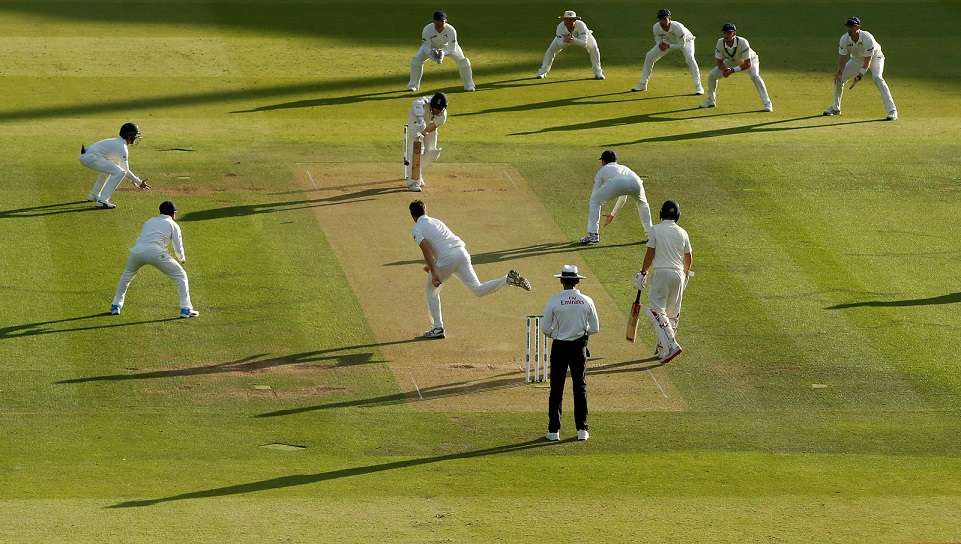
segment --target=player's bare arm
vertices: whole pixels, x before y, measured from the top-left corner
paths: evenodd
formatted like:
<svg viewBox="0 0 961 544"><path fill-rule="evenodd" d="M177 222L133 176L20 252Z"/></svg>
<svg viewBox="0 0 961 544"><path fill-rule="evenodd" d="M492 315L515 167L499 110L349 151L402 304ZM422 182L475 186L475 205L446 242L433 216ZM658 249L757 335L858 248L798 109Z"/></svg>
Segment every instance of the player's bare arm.
<svg viewBox="0 0 961 544"><path fill-rule="evenodd" d="M649 271L654 259L656 250L649 246L646 250L645 256L641 268L641 272L646 275Z"/></svg>
<svg viewBox="0 0 961 544"><path fill-rule="evenodd" d="M849 55L840 55L837 64L835 77L835 81L841 81L842 76L843 74L843 70L845 65L849 59Z"/></svg>
<svg viewBox="0 0 961 544"><path fill-rule="evenodd" d="M692 265L693 259L691 253L685 253L683 257L684 271L684 275L687 276L689 275ZM652 255L653 257L653 252Z"/></svg>
<svg viewBox="0 0 961 544"><path fill-rule="evenodd" d="M435 262L435 258L429 241L425 239L420 242L419 246L422 251L425 263L424 268L425 272L430 272L432 279L432 284L436 287L440 286L442 282L439 279L439 274L436 269Z"/></svg>

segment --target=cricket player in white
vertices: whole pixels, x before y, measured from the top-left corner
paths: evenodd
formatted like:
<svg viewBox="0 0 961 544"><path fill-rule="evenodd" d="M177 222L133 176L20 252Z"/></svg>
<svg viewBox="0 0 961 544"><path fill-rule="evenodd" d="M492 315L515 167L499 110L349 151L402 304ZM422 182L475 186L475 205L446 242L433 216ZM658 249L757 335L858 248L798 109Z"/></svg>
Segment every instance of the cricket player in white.
<svg viewBox="0 0 961 544"><path fill-rule="evenodd" d="M654 64L661 58L673 50L681 50L691 74L695 94L700 95L704 93L700 78L699 68L694 56L695 52L694 42L695 37L684 25L677 21L672 21L670 9L662 9L657 12L658 22L654 23L653 30L655 45L646 55L640 81L631 91L646 91Z"/></svg>
<svg viewBox="0 0 961 544"><path fill-rule="evenodd" d="M111 314L119 315L124 304L125 296L128 287L140 268L145 265L150 265L158 269L176 282L180 299L180 318L197 317L200 313L193 309L189 294L188 278L181 264L186 262L180 227L175 221L176 207L171 201L164 201L159 208L161 214L148 220L143 225L140 235L130 253L125 269L120 278L111 307ZM172 243L179 264L167 252L166 247Z"/></svg>
<svg viewBox="0 0 961 544"><path fill-rule="evenodd" d="M81 146L80 162L86 167L99 173L88 195L88 201L97 202L100 208L111 209L117 207L109 200L112 195L124 178L130 179L132 183L142 190L149 190L150 186L138 177L130 170L128 160L128 145L134 145L141 135L139 128L133 123L124 123L121 127L119 137L101 140L89 146Z"/></svg>
<svg viewBox="0 0 961 544"><path fill-rule="evenodd" d="M869 32L861 30L861 20L857 17L851 17L846 22L847 31L840 39L838 52L839 56L834 81L834 103L823 112L824 116L841 115L841 101L845 82L853 77L856 84L870 70L874 82L880 93L887 114L886 119L892 121L898 118L897 109L889 88L883 77L884 63L884 57L881 46Z"/></svg>
<svg viewBox="0 0 961 544"><path fill-rule="evenodd" d="M446 123L447 117L447 96L443 93L437 93L430 97L425 96L414 100L409 113L406 128L407 137L404 162L405 166L405 183L410 191L420 192L425 184L423 177L423 170L440 156L441 149L438 145L438 128ZM413 179L411 170L414 153L414 145L417 141L421 142L421 152L420 171L417 179Z"/></svg>
<svg viewBox="0 0 961 544"><path fill-rule="evenodd" d="M709 72L709 82L706 100L700 104L700 108L711 108L716 106L716 93L718 81L721 77L725 78L742 71L746 71L749 75L757 90L764 110L769 112L773 111L773 105L767 91L766 86L759 72L759 58L746 39L736 35L736 26L732 23L725 23L722 28L723 37L718 40L715 50L715 56L716 66Z"/></svg>
<svg viewBox="0 0 961 544"><path fill-rule="evenodd" d="M692 251L688 233L676 223L680 216L679 204L668 199L662 206L660 214L661 222L652 228L641 270L635 275L634 284L637 289L642 290L646 283L649 271L653 268L653 276L649 292L649 308L645 311L657 335L659 350L659 357L662 364L666 364L681 353L682 349L676 339L676 333L684 291L691 273Z"/></svg>
<svg viewBox="0 0 961 544"><path fill-rule="evenodd" d="M456 29L447 23L447 14L442 11L438 11L433 14L433 22L424 27L422 34L422 45L411 61L411 73L408 90L414 92L419 89L423 73L423 65L429 57L440 65L446 56L451 56L457 62L460 74L466 91L472 91L476 88L473 79L470 60L466 58L458 42Z"/></svg>
<svg viewBox="0 0 961 544"><path fill-rule="evenodd" d="M410 203L409 209L415 224L412 230L412 236L422 251L425 262L427 306L433 327L422 336L426 338L441 339L445 337L441 307L440 292L443 285L453 274L478 297L488 295L508 285L519 287L530 292L531 287L530 282L513 269L506 275L481 283L474 270L464 242L458 237L440 220L427 216L425 203L417 200Z"/></svg>
<svg viewBox="0 0 961 544"><path fill-rule="evenodd" d="M645 233L649 233L652 225L650 210L641 178L628 167L618 164L616 153L611 150L604 150L599 159L602 164L596 173L589 204L587 227L587 235L580 239L581 244L599 244L599 231L601 211L603 203L614 198L618 199L611 212L607 215L605 224L610 224L622 206L630 199L634 200L637 208L639 217L644 229Z"/></svg>
<svg viewBox="0 0 961 544"><path fill-rule="evenodd" d="M585 22L573 10L568 10L558 18L563 20L556 28L555 37L546 51L541 67L535 77L539 79L546 77L550 70L557 54L570 45L575 45L586 49L590 58L595 79L601 80L606 79L601 65L599 48L591 30L587 26Z"/></svg>

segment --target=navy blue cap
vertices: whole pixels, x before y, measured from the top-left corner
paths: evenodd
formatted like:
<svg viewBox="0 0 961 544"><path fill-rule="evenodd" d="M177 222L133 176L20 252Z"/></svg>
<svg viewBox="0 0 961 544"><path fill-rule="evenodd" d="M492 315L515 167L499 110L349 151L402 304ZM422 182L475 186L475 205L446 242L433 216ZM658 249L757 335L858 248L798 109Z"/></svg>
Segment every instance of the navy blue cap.
<svg viewBox="0 0 961 544"><path fill-rule="evenodd" d="M861 24L861 20L857 17L851 17L846 20L845 26L856 26L854 25L860 26Z"/></svg>
<svg viewBox="0 0 961 544"><path fill-rule="evenodd" d="M435 21L446 20L447 16L446 12L442 11L435 11L433 14L433 20Z"/></svg>
<svg viewBox="0 0 961 544"><path fill-rule="evenodd" d="M725 23L722 27L722 32L736 32L736 25L733 23Z"/></svg>
<svg viewBox="0 0 961 544"><path fill-rule="evenodd" d="M160 204L159 208L160 214L171 215L178 210L175 205L172 201L165 201Z"/></svg>
<svg viewBox="0 0 961 544"><path fill-rule="evenodd" d="M657 19L660 19L666 17L671 17L671 11L668 9L664 8L657 11Z"/></svg>
<svg viewBox="0 0 961 544"><path fill-rule="evenodd" d="M606 163L617 162L617 157L616 153L612 150L606 150L601 153L599 160L603 161Z"/></svg>

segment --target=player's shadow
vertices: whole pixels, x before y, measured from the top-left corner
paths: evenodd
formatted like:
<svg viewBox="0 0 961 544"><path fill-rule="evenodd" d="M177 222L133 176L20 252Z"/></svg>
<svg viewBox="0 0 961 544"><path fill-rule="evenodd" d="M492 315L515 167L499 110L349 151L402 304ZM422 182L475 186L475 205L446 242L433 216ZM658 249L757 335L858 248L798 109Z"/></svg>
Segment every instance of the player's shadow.
<svg viewBox="0 0 961 544"><path fill-rule="evenodd" d="M819 114L786 119L775 120L732 127L706 130L682 134L658 136L629 141L604 144L600 147L612 147L651 143L677 142L746 134L763 134L779 132L842 126L847 125L886 122L882 119L871 119L842 122L825 122L811 125L791 126L774 126L780 124L822 118Z"/></svg>
<svg viewBox="0 0 961 544"><path fill-rule="evenodd" d="M643 93L633 93L629 91L616 91L618 92L605 93L593 95L561 98L545 101L524 103L458 114L458 116L468 116L498 113L507 113L555 108L571 106L593 106L621 102L625 102L672 98L687 95L677 95L655 96ZM599 100L590 101L593 99L611 97L620 97L619 99Z"/></svg>
<svg viewBox="0 0 961 544"><path fill-rule="evenodd" d="M116 316L112 316L108 311L89 315L55 320L0 327L0 340L59 333L96 330L165 322L180 319L176 317L148 320L134 321L118 321L122 318ZM51 326L59 324L98 319L103 318L112 321L111 323L98 323L94 325L60 328Z"/></svg>
<svg viewBox="0 0 961 544"><path fill-rule="evenodd" d="M641 372L664 366L655 355L651 357L642 359L612 363L604 365L592 366L588 366L587 371L587 375L596 375L615 374L633 372Z"/></svg>
<svg viewBox="0 0 961 544"><path fill-rule="evenodd" d="M961 291L933 297L887 301L879 300L845 303L827 307L825 309L833 310L860 307L899 307L922 306L952 304L961 303Z"/></svg>
<svg viewBox="0 0 961 544"><path fill-rule="evenodd" d="M44 205L6 210L0 210L0 219L17 218L27 218L56 215L79 212L94 211L101 209L95 206L90 201L83 200Z"/></svg>
<svg viewBox="0 0 961 544"><path fill-rule="evenodd" d="M161 498L126 501L112 505L108 508L120 508L143 507L162 503L185 500L230 496L312 484L327 481L444 462L517 452L564 443L571 443L575 438L566 439L560 442L547 442L542 437L523 442L467 451L413 459L409 459L356 467L326 471L310 474L297 474L183 493Z"/></svg>
<svg viewBox="0 0 961 544"><path fill-rule="evenodd" d="M54 382L56 384L75 384L79 383L142 380L230 373L248 373L268 370L274 368L292 365L306 365L312 363L335 361L332 365L318 366L317 368L330 369L386 362L375 358L373 352L352 353L357 350L422 341L426 339L418 337L398 341L339 347L273 357L269 357L267 353L253 355L236 360L202 366L96 376L67 379Z"/></svg>
<svg viewBox="0 0 961 544"><path fill-rule="evenodd" d="M399 181L395 180L361 184L369 187L361 190L320 198L273 202L231 206L189 212L180 217L179 221L204 221L280 212L336 205L351 204L373 200L379 196L388 194L408 191L405 187L401 187ZM326 187L321 190L336 190L336 187Z"/></svg>
<svg viewBox="0 0 961 544"><path fill-rule="evenodd" d="M523 258L583 251L593 251L645 245L646 239L641 241L612 244L584 245L577 242L552 242L472 254L471 261L475 264L486 264L503 262ZM403 266L419 264L423 265L423 259L396 261L385 263L384 266Z"/></svg>
<svg viewBox="0 0 961 544"><path fill-rule="evenodd" d="M509 136L517 136L530 135L553 132L564 132L630 125L653 122L666 122L743 114L752 112L744 111L717 113L702 115L663 117L667 115L698 111L706 111L701 108L693 107L680 109L612 118L598 119L587 122L547 127L538 130L510 133Z"/></svg>

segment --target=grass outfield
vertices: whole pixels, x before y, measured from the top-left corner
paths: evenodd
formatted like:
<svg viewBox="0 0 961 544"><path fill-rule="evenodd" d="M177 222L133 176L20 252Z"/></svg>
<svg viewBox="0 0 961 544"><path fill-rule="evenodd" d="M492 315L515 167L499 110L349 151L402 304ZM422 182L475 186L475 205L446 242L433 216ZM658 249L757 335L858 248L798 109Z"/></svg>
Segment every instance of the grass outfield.
<svg viewBox="0 0 961 544"><path fill-rule="evenodd" d="M647 175L648 200L679 199L695 251L695 270L680 330L685 355L654 374L637 361L619 360L588 380L638 390L638 409L591 396L591 441L544 444L546 391L521 385L514 362L477 355L474 364L512 372L504 390L489 386L491 375L448 383L449 361L435 351L469 345L470 330L453 331L448 344L399 344L372 315L395 313L394 327L413 336L426 328L421 277L415 266L384 268L384 288L409 294L407 306L372 306L353 265L328 217L370 204L331 200L303 183L304 164L399 163L409 60L435 4L384 2L32 2L0 2L0 144L6 151L0 185L0 542L546 542L961 542L961 376L958 366L961 157L957 151L961 51L955 45L961 7L953 2L729 2L691 2L671 8L695 34L704 83L717 27L731 19L757 50L776 112L761 113L751 81L739 75L721 82L717 109L699 110L682 59L672 54L658 63L648 93L633 93L657 5L626 2L459 2L444 6L475 69L478 93L462 93L453 62L426 67L422 92L450 91L450 121L441 131L442 164L508 164L528 188L487 218L493 232L512 225L519 239L538 229L570 241L581 235L598 151L613 146L626 164ZM602 325L623 322L640 258L638 221L630 213L603 232L601 248L502 257L521 243L490 236L451 209L442 215L479 253L503 256L479 267L485 277L508 265L540 270L576 259L592 272L584 290L616 300L623 314L602 316ZM176 320L175 288L155 270L138 275L120 319L103 315L139 226L165 197L180 206L196 320ZM884 46L887 79L902 118L887 124L876 88L867 81L846 94L842 117L823 118L843 20L855 13ZM92 210L82 201L94 176L76 162L78 144L109 136L132 118L146 135L131 152L131 166L155 185L153 193L119 192L114 212ZM597 36L608 80L593 81L586 52L561 53L548 79L532 80L561 9L581 12ZM445 294L445 310L455 315L504 304L542 306L556 280L532 276L537 291L523 299L514 291L478 303L456 287ZM402 204L396 216L354 217L374 251L406 221ZM422 403L403 367L445 378ZM516 332L504 316L482 317L477 329L504 330L504 345L512 346L524 317L518 312ZM652 375L668 383L674 408L648 409ZM620 327L608 326L591 346L622 345ZM443 179L421 196L452 202ZM643 327L636 359L649 356L650 332ZM294 452L258 447L272 442L307 446ZM518 210L540 209L535 230ZM373 205L408 197L373 193ZM904 33L906 19L921 32Z"/></svg>

